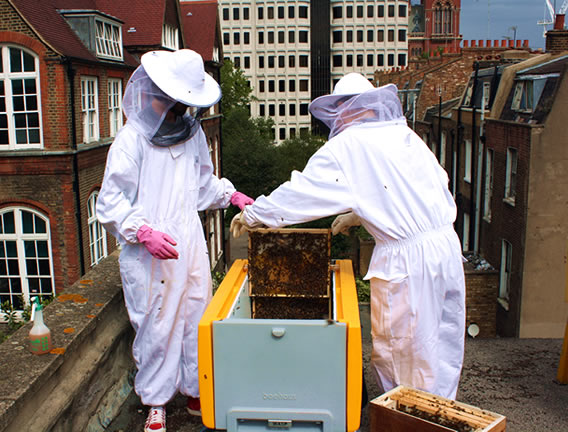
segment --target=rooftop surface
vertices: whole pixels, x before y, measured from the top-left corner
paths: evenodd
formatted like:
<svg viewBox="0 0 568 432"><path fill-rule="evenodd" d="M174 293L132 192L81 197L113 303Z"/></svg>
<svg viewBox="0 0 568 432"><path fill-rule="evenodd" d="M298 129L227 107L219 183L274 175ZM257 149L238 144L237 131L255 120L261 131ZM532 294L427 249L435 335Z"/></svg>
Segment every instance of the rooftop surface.
<svg viewBox="0 0 568 432"><path fill-rule="evenodd" d="M506 338L478 339L467 338L466 342L464 363L457 400L507 417L507 432L527 432L568 431L568 385L561 385L555 382L563 341L559 339L528 339ZM120 415L106 430L110 432L142 431L147 413L136 395L132 394L124 405ZM185 410L185 398L179 395L167 407L167 430L178 432L202 432L204 428L199 419L190 416ZM361 305L361 317L365 379L370 401L380 395L370 369L371 343L369 310L367 305ZM231 259L246 258L247 236L241 236L231 247ZM360 432L370 432L368 409L362 412Z"/></svg>

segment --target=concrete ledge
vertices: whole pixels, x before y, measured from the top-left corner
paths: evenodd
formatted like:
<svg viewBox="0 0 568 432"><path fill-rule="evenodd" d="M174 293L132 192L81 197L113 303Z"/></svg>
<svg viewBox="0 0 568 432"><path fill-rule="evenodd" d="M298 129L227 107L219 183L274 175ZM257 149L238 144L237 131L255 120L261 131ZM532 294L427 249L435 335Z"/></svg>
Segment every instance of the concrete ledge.
<svg viewBox="0 0 568 432"><path fill-rule="evenodd" d="M27 323L0 346L0 431L4 432L41 431L102 431L111 422L132 389L131 379L134 368L131 356L131 344L134 333L130 325L124 303L118 265L118 251L104 260L44 309L44 321L51 331L54 349L51 353L36 357L28 351L27 339L32 323Z"/></svg>

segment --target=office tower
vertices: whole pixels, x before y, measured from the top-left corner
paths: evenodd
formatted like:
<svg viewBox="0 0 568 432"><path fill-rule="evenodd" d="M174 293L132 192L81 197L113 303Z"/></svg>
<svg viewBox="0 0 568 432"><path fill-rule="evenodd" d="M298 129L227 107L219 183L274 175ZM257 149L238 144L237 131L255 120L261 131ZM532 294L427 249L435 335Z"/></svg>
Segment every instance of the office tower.
<svg viewBox="0 0 568 432"><path fill-rule="evenodd" d="M223 0L219 2L224 55L242 69L253 90L253 96L258 100L251 102L251 116L273 117L275 123L274 138L280 142L312 127L312 119L308 111L309 102L320 95L331 93L334 83L348 72L360 72L371 80L376 69L407 66L408 0L372 1L344 1L324 0L302 1L267 1Z"/></svg>

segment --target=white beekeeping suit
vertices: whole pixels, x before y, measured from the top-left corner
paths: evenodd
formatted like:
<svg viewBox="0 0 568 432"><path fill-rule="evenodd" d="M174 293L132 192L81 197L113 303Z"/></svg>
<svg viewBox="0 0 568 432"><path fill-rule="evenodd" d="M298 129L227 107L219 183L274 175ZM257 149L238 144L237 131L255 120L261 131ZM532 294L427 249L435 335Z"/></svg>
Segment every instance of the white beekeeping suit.
<svg viewBox="0 0 568 432"><path fill-rule="evenodd" d="M109 151L103 183L97 201L97 218L121 243L120 268L126 305L136 335L133 346L133 354L138 371L135 380L135 388L144 405L161 408L179 392L196 399L199 395L197 368L197 339L198 323L211 297L211 279L209 258L198 210L227 207L240 194L228 180L214 175L205 136L200 124L186 112L188 106L206 107L215 104L221 96L220 87L204 70L201 57L189 49L172 52L152 52L142 56L142 65L134 72L127 85L123 105L128 121L118 134ZM162 429L147 426L148 430L165 430L165 413Z"/></svg>
<svg viewBox="0 0 568 432"><path fill-rule="evenodd" d="M332 226L335 233L359 221L374 238L376 243L366 278L371 280L371 311L373 346L372 363L380 389L387 391L399 384L406 385L432 392L445 397L455 398L463 359L465 323L465 285L460 242L452 226L456 216L456 207L448 188L448 176L424 142L407 126L394 84L375 88L361 75L353 73L345 76L337 83L333 94L317 98L310 106L311 113L330 128L330 140L313 155L302 172L293 172L290 179L266 197L262 196L235 217L231 229L234 235L258 225L277 227L300 223L331 215L349 212L347 216L339 216Z"/></svg>

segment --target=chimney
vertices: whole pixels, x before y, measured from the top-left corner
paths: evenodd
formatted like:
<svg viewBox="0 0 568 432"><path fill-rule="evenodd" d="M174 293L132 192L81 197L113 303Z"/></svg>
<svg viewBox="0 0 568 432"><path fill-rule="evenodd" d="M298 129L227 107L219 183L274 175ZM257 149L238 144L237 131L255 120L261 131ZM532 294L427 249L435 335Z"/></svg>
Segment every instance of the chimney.
<svg viewBox="0 0 568 432"><path fill-rule="evenodd" d="M563 14L557 14L555 22L554 29L550 30L546 33L546 44L545 48L547 53L555 54L559 54L563 52L568 51L568 30L564 29L565 15Z"/></svg>
<svg viewBox="0 0 568 432"><path fill-rule="evenodd" d="M554 26L554 30L563 30L564 28L565 19L565 15L563 14L557 14L555 20Z"/></svg>

